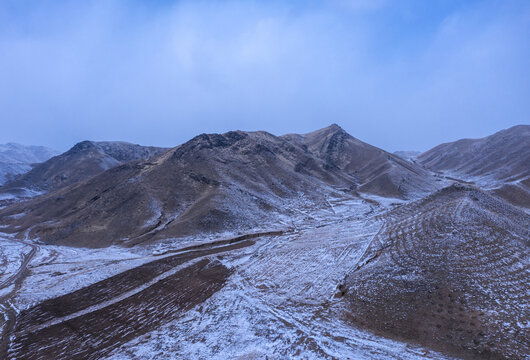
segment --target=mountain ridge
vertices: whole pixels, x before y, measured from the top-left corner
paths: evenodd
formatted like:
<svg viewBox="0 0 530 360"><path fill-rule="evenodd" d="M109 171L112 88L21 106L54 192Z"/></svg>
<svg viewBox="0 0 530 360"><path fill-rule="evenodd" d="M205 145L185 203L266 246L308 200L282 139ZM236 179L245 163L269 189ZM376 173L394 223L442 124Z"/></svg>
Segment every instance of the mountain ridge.
<svg viewBox="0 0 530 360"><path fill-rule="evenodd" d="M86 246L107 246L111 244L133 245L141 242L170 237L180 237L198 233L206 233L255 228L268 218L272 223L297 211L297 207L328 207L327 199L346 193L358 197L360 192L390 197L416 196L431 189L423 188L422 175L430 176L420 168L388 153L357 140L335 125L302 136L306 142L287 136L276 136L263 131L255 132L232 131L222 134L201 134L146 161L135 161L116 166L91 178L20 205L15 205L3 211L8 217L23 212L27 215L12 222L10 229L18 231L36 222L42 224L32 229L31 234L46 242ZM95 146L91 142L78 144L71 151L75 153ZM358 166L357 156L371 159L370 166ZM97 245L85 240L99 238ZM345 151L351 155L340 156ZM371 165L375 174L370 174Z"/></svg>
<svg viewBox="0 0 530 360"><path fill-rule="evenodd" d="M85 140L76 144L69 150L33 167L30 171L4 184L0 189L0 194L10 194L15 197L25 197L59 189L64 187L89 178L124 162L142 158L147 158L166 150L164 148L148 147L122 142L98 142Z"/></svg>

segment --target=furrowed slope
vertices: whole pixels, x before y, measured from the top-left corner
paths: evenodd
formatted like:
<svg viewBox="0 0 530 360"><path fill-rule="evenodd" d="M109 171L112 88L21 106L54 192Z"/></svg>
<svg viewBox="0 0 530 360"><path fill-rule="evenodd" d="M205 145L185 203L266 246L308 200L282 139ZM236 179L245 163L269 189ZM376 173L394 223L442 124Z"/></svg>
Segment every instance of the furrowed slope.
<svg viewBox="0 0 530 360"><path fill-rule="evenodd" d="M354 323L384 335L417 343L464 358L483 359L523 359L529 352L530 286L527 281L530 274L530 219L528 215L476 188L453 185L418 202L400 207L384 216L385 226L375 238L356 268L346 279L346 295Z"/></svg>

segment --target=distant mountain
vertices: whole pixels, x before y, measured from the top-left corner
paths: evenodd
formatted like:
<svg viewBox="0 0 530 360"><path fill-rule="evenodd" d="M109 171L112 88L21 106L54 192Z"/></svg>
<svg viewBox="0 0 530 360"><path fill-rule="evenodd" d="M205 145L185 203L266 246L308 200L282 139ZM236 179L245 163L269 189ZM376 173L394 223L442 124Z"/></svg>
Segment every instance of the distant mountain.
<svg viewBox="0 0 530 360"><path fill-rule="evenodd" d="M411 161L416 160L417 158L421 153L422 152L416 151L395 151L393 154L398 156L406 160Z"/></svg>
<svg viewBox="0 0 530 360"><path fill-rule="evenodd" d="M59 152L53 149L41 146L27 146L14 143L8 143L6 144L0 144L0 185L14 178L18 175L23 174L31 170L33 164L41 163L58 154Z"/></svg>
<svg viewBox="0 0 530 360"><path fill-rule="evenodd" d="M137 161L114 167L89 180L5 210L2 215L8 216L24 212L26 217L16 217L12 225L27 227L38 223L31 233L46 242L82 246L107 246L111 244L131 245L157 239L253 228L276 222L283 216L298 214L301 208L316 208L329 207L328 198L338 197L341 192L349 192L355 197L358 191L391 197L416 196L435 187L428 182L430 175L424 170L393 155L361 142L336 125L305 135L288 135L280 137L264 132L249 132L235 131L222 134L203 134L148 161ZM101 152L97 151L91 158L99 166L109 163L108 157L100 158ZM82 143L75 147L71 158L80 148L95 146Z"/></svg>
<svg viewBox="0 0 530 360"><path fill-rule="evenodd" d="M417 160L426 167L431 170L443 172L449 176L460 178L473 182L482 187L490 190L516 205L530 207L530 147L530 125L519 125L498 132L490 136L478 139L464 139L449 143L442 144L420 155Z"/></svg>
<svg viewBox="0 0 530 360"><path fill-rule="evenodd" d="M427 168L437 171L447 171L467 177L476 177L487 178L494 181L511 182L523 180L530 176L530 139L530 125L519 125L480 139L464 139L453 142L442 144L420 155L417 159Z"/></svg>
<svg viewBox="0 0 530 360"><path fill-rule="evenodd" d="M0 196L5 196L25 197L59 189L64 187L89 178L122 163L138 159L146 159L166 150L162 148L140 146L123 142L100 142L84 141L77 144L68 151L35 166L28 172L4 184L0 189Z"/></svg>

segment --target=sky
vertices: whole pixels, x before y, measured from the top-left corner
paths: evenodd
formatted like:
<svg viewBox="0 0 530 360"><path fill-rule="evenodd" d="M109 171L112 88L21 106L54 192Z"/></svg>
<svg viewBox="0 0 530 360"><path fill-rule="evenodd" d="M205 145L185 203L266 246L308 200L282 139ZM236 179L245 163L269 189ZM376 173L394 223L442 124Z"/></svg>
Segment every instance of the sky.
<svg viewBox="0 0 530 360"><path fill-rule="evenodd" d="M465 138L483 137L510 126L530 123L530 0L429 0L227 1L53 0L0 0L0 143L12 142L47 146L63 151L83 140L119 140L148 145L173 147L201 133L217 133L232 130L264 130L274 134L305 133L336 123L357 138L386 150L427 150L440 143Z"/></svg>

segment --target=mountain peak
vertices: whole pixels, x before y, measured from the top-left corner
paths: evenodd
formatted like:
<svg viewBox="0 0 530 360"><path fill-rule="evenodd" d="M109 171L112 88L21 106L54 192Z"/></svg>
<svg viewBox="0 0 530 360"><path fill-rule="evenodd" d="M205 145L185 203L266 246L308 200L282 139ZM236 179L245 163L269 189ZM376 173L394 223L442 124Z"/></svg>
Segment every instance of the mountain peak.
<svg viewBox="0 0 530 360"><path fill-rule="evenodd" d="M334 131L338 131L343 130L338 124L334 123L333 123L326 128Z"/></svg>
<svg viewBox="0 0 530 360"><path fill-rule="evenodd" d="M344 129L337 124L336 123L332 123L332 124L326 127L319 130L317 130L317 132L328 133L347 133Z"/></svg>
<svg viewBox="0 0 530 360"><path fill-rule="evenodd" d="M73 152L75 153L84 151L95 148L98 146L93 142L88 140L84 140L74 145L69 151L69 152Z"/></svg>

